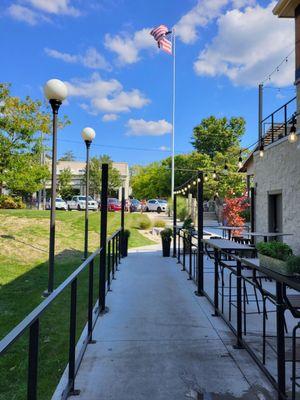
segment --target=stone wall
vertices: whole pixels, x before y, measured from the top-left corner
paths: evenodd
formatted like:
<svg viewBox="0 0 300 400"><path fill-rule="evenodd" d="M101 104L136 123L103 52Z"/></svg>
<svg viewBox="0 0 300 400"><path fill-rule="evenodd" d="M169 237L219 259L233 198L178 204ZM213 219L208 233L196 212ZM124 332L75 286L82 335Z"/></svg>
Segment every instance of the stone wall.
<svg viewBox="0 0 300 400"><path fill-rule="evenodd" d="M256 225L255 230L264 232L268 231L268 194L274 191L282 191L283 221L283 233L293 233L293 236L286 236L283 240L291 246L296 254L300 254L300 140L294 144L290 144L285 138L265 148L264 157L260 158L257 151L254 155L254 170L255 172L254 179L256 191Z"/></svg>

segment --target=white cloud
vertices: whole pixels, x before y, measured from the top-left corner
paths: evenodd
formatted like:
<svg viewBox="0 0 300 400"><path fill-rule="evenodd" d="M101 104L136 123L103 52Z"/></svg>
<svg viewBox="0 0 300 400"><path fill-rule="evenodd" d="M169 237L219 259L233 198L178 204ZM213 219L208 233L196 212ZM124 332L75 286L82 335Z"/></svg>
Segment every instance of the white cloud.
<svg viewBox="0 0 300 400"><path fill-rule="evenodd" d="M61 14L68 15L76 17L80 15L81 14L79 10L70 5L71 1L69 0L26 0L26 2L34 8L46 13L53 14Z"/></svg>
<svg viewBox="0 0 300 400"><path fill-rule="evenodd" d="M73 7L70 0L22 0L24 1L19 0L7 8L7 13L14 19L28 23L30 25L35 25L42 21L50 21L49 15L66 15L70 16L77 17L81 14L80 10Z"/></svg>
<svg viewBox="0 0 300 400"><path fill-rule="evenodd" d="M160 146L159 149L161 151L170 151L170 148L166 146Z"/></svg>
<svg viewBox="0 0 300 400"><path fill-rule="evenodd" d="M129 129L126 135L133 136L161 136L170 133L172 130L172 124L163 119L156 121L146 121L143 119L129 119L126 125Z"/></svg>
<svg viewBox="0 0 300 400"><path fill-rule="evenodd" d="M106 60L94 47L89 47L84 55L79 55L67 53L63 53L54 49L45 48L44 50L47 55L53 58L59 59L65 62L70 63L80 63L85 66L92 69L100 69L111 70L111 66Z"/></svg>
<svg viewBox="0 0 300 400"><path fill-rule="evenodd" d="M65 83L67 84L70 96L85 98L89 100L89 104L83 103L80 107L91 113L98 114L99 112L103 112L113 114L124 112L128 112L132 109L139 109L150 103L150 100L143 95L138 89L133 89L129 91L124 91L121 83L117 79L103 80L98 73L94 73L89 80L74 79Z"/></svg>
<svg viewBox="0 0 300 400"><path fill-rule="evenodd" d="M194 43L197 38L197 28L206 26L210 21L216 18L220 15L222 8L227 4L229 0L201 0L203 1L198 1L197 5L191 9L188 13L181 17L179 21L175 26L176 36L178 36L182 42L187 44Z"/></svg>
<svg viewBox="0 0 300 400"><path fill-rule="evenodd" d="M22 6L18 4L12 4L7 10L8 14L14 19L20 21L26 22L30 25L35 25L39 22L39 17L38 13L35 12L26 7Z"/></svg>
<svg viewBox="0 0 300 400"><path fill-rule="evenodd" d="M146 49L154 49L157 47L155 42L153 38L150 34L151 28L144 28L144 29L137 31L132 35L126 34L119 35L115 35L105 34L105 47L111 51L116 53L118 57L118 61L122 64L131 64L135 63L140 60L140 51Z"/></svg>
<svg viewBox="0 0 300 400"><path fill-rule="evenodd" d="M118 115L111 113L113 114L104 114L102 118L103 123L104 122L108 122L117 120L118 116Z"/></svg>
<svg viewBox="0 0 300 400"><path fill-rule="evenodd" d="M269 74L276 65L282 61L294 44L294 27L292 21L285 19L279 19L272 14L272 10L275 4L274 0L265 8L258 5L252 7L248 7L244 10L233 10L229 11L217 20L218 33L200 54L194 65L194 70L198 75L215 77L213 76L226 75L235 85L240 85L255 86ZM291 59L281 67L279 72L275 73L272 77L272 83L282 86L287 85L292 83L294 78L294 65L293 56Z"/></svg>

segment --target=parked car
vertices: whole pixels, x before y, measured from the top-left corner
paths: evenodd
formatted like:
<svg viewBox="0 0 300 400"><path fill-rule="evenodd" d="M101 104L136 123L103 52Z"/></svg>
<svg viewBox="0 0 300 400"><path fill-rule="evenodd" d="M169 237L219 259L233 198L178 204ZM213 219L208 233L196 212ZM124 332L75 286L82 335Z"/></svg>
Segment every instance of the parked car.
<svg viewBox="0 0 300 400"><path fill-rule="evenodd" d="M136 212L141 210L141 204L139 200L135 199L130 199L130 201L126 200L125 207L125 211ZM129 203L130 205L130 211L129 208Z"/></svg>
<svg viewBox="0 0 300 400"><path fill-rule="evenodd" d="M121 206L121 202L116 198L108 198L108 211L120 211L122 207Z"/></svg>
<svg viewBox="0 0 300 400"><path fill-rule="evenodd" d="M147 211L154 211L158 212L158 213L167 211L167 203L165 200L155 199L151 199L147 201L146 210Z"/></svg>
<svg viewBox="0 0 300 400"><path fill-rule="evenodd" d="M85 210L86 204L86 196L73 196L71 200L67 202L68 208L68 210ZM98 202L94 200L91 196L88 196L88 209L91 210L97 211L98 209Z"/></svg>
<svg viewBox="0 0 300 400"><path fill-rule="evenodd" d="M58 210L67 210L68 208L67 203L61 198L56 198L55 203L55 208ZM46 204L46 209L50 210L51 208L51 200L49 200Z"/></svg>

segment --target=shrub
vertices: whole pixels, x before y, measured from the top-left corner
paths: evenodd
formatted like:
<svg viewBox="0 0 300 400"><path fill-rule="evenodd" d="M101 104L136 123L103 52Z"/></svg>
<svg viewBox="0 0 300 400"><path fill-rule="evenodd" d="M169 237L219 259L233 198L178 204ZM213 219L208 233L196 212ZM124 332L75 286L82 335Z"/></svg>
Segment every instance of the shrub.
<svg viewBox="0 0 300 400"><path fill-rule="evenodd" d="M187 201L185 198L181 197L177 197L177 217L182 221L188 216L188 212Z"/></svg>
<svg viewBox="0 0 300 400"><path fill-rule="evenodd" d="M166 228L160 232L160 234L163 240L170 241L172 236L172 229L170 228Z"/></svg>
<svg viewBox="0 0 300 400"><path fill-rule="evenodd" d="M155 221L154 219L153 225L154 227L158 227L163 228L166 226L166 222L164 220L160 219L156 219Z"/></svg>
<svg viewBox="0 0 300 400"><path fill-rule="evenodd" d="M0 209L18 209L25 208L25 204L22 202L21 198L17 197L14 198L14 197L7 195L0 195Z"/></svg>
<svg viewBox="0 0 300 400"><path fill-rule="evenodd" d="M151 223L150 219L146 216L142 216L144 217L140 219L139 220L137 223L137 229L145 230L150 228L151 227Z"/></svg>
<svg viewBox="0 0 300 400"><path fill-rule="evenodd" d="M131 234L130 230L126 230L128 229L124 230L124 234L123 232L124 238L129 238Z"/></svg>
<svg viewBox="0 0 300 400"><path fill-rule="evenodd" d="M300 256L290 256L287 261L287 269L289 273L300 273Z"/></svg>
<svg viewBox="0 0 300 400"><path fill-rule="evenodd" d="M191 217L189 217L185 219L183 225L183 229L187 229L188 230L192 229L194 224L193 225L193 221Z"/></svg>
<svg viewBox="0 0 300 400"><path fill-rule="evenodd" d="M266 242L261 242L256 245L258 252L264 255L277 259L284 261L288 261L289 257L293 255L292 249L287 244L280 242L274 241L270 241L272 242L264 243Z"/></svg>

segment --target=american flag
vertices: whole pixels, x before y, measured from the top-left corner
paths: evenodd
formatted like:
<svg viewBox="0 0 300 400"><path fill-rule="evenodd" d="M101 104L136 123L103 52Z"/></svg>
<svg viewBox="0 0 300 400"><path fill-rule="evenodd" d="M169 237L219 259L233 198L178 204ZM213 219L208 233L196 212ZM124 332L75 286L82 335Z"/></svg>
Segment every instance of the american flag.
<svg viewBox="0 0 300 400"><path fill-rule="evenodd" d="M171 41L167 39L166 35L170 34L172 32L164 25L160 25L152 30L150 33L154 38L157 42L159 48L172 55L172 45Z"/></svg>

